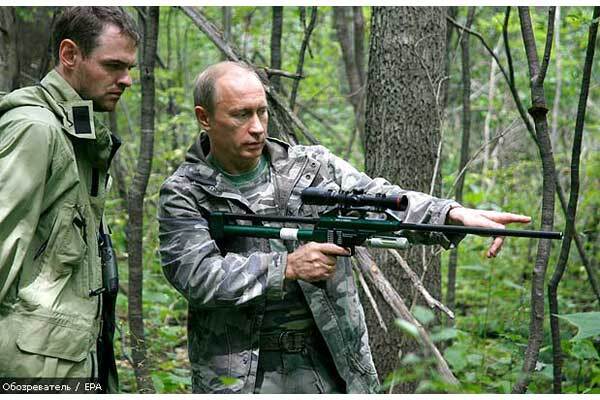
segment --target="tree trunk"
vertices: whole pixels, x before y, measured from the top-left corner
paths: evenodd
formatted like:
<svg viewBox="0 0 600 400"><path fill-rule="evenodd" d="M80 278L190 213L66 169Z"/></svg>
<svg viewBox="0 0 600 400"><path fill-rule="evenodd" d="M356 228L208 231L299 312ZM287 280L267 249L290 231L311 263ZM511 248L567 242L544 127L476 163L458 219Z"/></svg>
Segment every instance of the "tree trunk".
<svg viewBox="0 0 600 400"><path fill-rule="evenodd" d="M565 271L569 255L571 242L575 232L575 221L579 191L579 171L581 148L587 100L589 92L591 72L593 63L598 25L598 19L600 15L600 7L595 7L592 18L595 22L590 25L587 50L582 79L580 96L577 113L571 160L571 187L567 213L564 237L556 269L548 285L548 292L550 312L550 322L552 334L554 382L553 383L554 393L561 393L562 377L562 366L563 360L560 339L559 321L555 315L559 314L557 294L558 285Z"/></svg>
<svg viewBox="0 0 600 400"><path fill-rule="evenodd" d="M463 111L462 118L463 132L461 145L460 160L458 170L459 175L456 186L455 193L455 198L457 202L462 203L463 199L463 190L466 171L462 172L469 160L469 150L471 115L471 106L470 102L471 90L471 85L469 43L470 34L463 33L461 40L462 64L463 105ZM455 302L456 271L458 262L458 249L453 249L450 255L447 278L446 306L453 310ZM469 30L473 21L475 9L474 7L469 7L466 23L466 26ZM450 318L448 322L454 322Z"/></svg>
<svg viewBox="0 0 600 400"><path fill-rule="evenodd" d="M455 30L449 25L447 20L446 37L445 67L445 75L447 79L444 82L443 99L441 103L445 105L448 104L448 98L449 94L447 89L450 75L451 71L452 61L452 50L453 52L452 39L453 33ZM458 14L459 7L454 6L446 7L446 12L448 17L455 20ZM459 36L462 32L458 32Z"/></svg>
<svg viewBox="0 0 600 400"><path fill-rule="evenodd" d="M371 177L381 176L405 188L427 192L435 169L437 150L440 139L439 105L440 101L438 87L445 74L446 26L444 8L374 7L372 15L367 86L366 125L366 171ZM403 354L419 352L419 348L414 341L401 336L399 332L383 333L373 312L367 309L366 316L375 363L382 380L391 372L398 368L399 362L396 349L400 348ZM429 292L436 298L440 298L441 287L440 264L439 256L431 256L431 249L415 246L408 250L404 258L420 276L426 270L423 281ZM378 253L377 262L392 284L407 302L412 301L412 286L410 280L395 265L395 261L385 254ZM402 392L414 391L416 383L410 382L396 386L393 391ZM388 324L395 317L382 306L383 316ZM440 179L436 179L435 192L439 192Z"/></svg>
<svg viewBox="0 0 600 400"><path fill-rule="evenodd" d="M496 89L496 81L497 65L492 58L490 61L490 72L488 84L488 97L487 95L488 106L484 122L483 136L485 145L485 148L483 154L483 164L482 169L485 174L490 167L490 163L493 163L494 169L496 169L498 148L502 146L502 138L500 138L496 144L492 144L492 136L490 130L490 128L492 117L497 112L494 107L494 100ZM499 40L493 51L497 53L501 45L501 40ZM491 187L487 183L483 183L484 186Z"/></svg>
<svg viewBox="0 0 600 400"><path fill-rule="evenodd" d="M305 54L309 47L310 38L311 36L317 21L317 17L318 7L314 6L315 7L311 7L311 14L310 21L308 25L304 25L304 35L303 40L301 44L300 51L297 64L296 75L302 76L304 64ZM293 83L290 98L289 107L292 112L295 112L295 106L300 80L296 79ZM301 8L301 15L304 15L304 8ZM305 22L303 17L301 21Z"/></svg>
<svg viewBox="0 0 600 400"><path fill-rule="evenodd" d="M355 130L351 137L350 143L346 154L346 158L349 156L357 131L361 145L364 149L364 96L365 90L364 86L365 82L364 47L363 43L364 39L364 19L361 7L333 7L334 19L334 23L337 37L342 53L349 90L348 98L353 108L355 117Z"/></svg>
<svg viewBox="0 0 600 400"><path fill-rule="evenodd" d="M124 211L128 210L128 198L125 167L122 165L121 153L117 151L111 163L110 170L116 186L119 197L123 202L122 208ZM111 131L114 135L119 136L119 131L116 111L114 111L109 113L109 126Z"/></svg>
<svg viewBox="0 0 600 400"><path fill-rule="evenodd" d="M283 7L279 6L272 7L272 25L270 47L271 50L270 55L270 68L280 71L282 62L281 55L281 41L282 33L283 11ZM270 81L275 90L281 92L280 83L280 76L274 74L270 79Z"/></svg>
<svg viewBox="0 0 600 400"><path fill-rule="evenodd" d="M0 91L9 92L19 87L19 61L17 49L17 19L15 7L0 7Z"/></svg>
<svg viewBox="0 0 600 400"><path fill-rule="evenodd" d="M559 126L560 100L562 88L562 60L560 48L560 7L556 7L555 45L554 43L555 50L556 72L555 74L556 78L556 85L552 112L551 135L552 147L556 149L558 144Z"/></svg>
<svg viewBox="0 0 600 400"><path fill-rule="evenodd" d="M554 8L550 8L545 48L541 67L539 62L534 34L528 7L519 7L519 14L524 45L528 61L531 93L532 106L528 110L534 121L535 134L542 163L543 186L542 201L542 213L541 218L542 230L551 231L553 227L554 217L554 204L556 187L555 174L555 167L548 128L547 115L548 110L544 92L544 81L552 46L552 33L554 25ZM537 255L532 275L531 292L531 312L528 345L525 352L522 374L513 388L513 393L525 393L530 380L530 376L535 368L543 338L544 302L544 288L546 271L551 248L550 240L539 239Z"/></svg>
<svg viewBox="0 0 600 400"><path fill-rule="evenodd" d="M141 91L141 131L140 148L136 170L129 193L129 218L127 234L128 238L127 245L129 257L129 291L128 298L129 304L128 313L130 329L132 351L131 353L139 393L154 393L155 389L149 373L150 368L146 353L146 349L144 329L142 292L143 282L143 234L144 198L151 170L153 154L154 130L155 82L154 72L157 44L159 17L159 7L143 7L145 15L143 26L143 36L140 69Z"/></svg>
<svg viewBox="0 0 600 400"><path fill-rule="evenodd" d="M232 17L232 6L221 6L222 12L222 26L223 38L227 41L231 40ZM222 60L227 60L227 56L224 54L222 54Z"/></svg>
<svg viewBox="0 0 600 400"><path fill-rule="evenodd" d="M53 38L51 34L48 34L47 45L42 58L39 64L39 69L37 75L40 82L44 77L52 68L54 64L53 45ZM56 19L61 12L60 7L54 7L54 8L49 26L49 31L53 31Z"/></svg>
<svg viewBox="0 0 600 400"><path fill-rule="evenodd" d="M178 123L176 117L180 112L180 108L172 91L168 91L168 100L166 112L170 121L170 128L171 148L174 151L181 148L180 133L180 123ZM172 54L173 53L172 38L172 20L175 16L175 11L173 8L169 8L167 20L167 56L166 67L168 71L177 71L174 65ZM228 7L223 7L224 31L229 23L230 26L231 13ZM168 87L175 87L179 84L175 82L174 73L168 77L167 83ZM173 170L177 168L181 161L180 159L170 159L170 165ZM229 17L229 22L226 21Z"/></svg>

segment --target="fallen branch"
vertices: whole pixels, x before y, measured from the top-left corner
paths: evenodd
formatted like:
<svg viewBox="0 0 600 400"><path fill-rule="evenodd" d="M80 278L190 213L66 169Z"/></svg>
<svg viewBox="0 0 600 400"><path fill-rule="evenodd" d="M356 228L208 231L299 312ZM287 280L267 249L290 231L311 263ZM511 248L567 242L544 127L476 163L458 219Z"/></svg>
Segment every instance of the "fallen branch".
<svg viewBox="0 0 600 400"><path fill-rule="evenodd" d="M446 382L453 385L459 385L459 381L455 377L441 353L434 343L426 330L416 318L411 313L403 300L385 277L382 272L364 248L356 247L356 256L357 266L360 270L379 291L396 316L407 321L416 327L420 338L427 354L431 354L435 358L437 370Z"/></svg>
<svg viewBox="0 0 600 400"><path fill-rule="evenodd" d="M453 320L455 316L454 313L443 304L433 297L427 290L424 286L421 280L418 276L410 267L404 259L400 255L397 250L391 249L387 249L394 257L409 277L412 282L414 287L418 290L425 300L430 308L437 308L443 312L447 315Z"/></svg>
<svg viewBox="0 0 600 400"><path fill-rule="evenodd" d="M355 266L355 270L357 273L361 286L365 293L374 311L379 323L380 327L387 333L388 331L387 326L380 312L376 302L370 290L362 272L359 268Z"/></svg>

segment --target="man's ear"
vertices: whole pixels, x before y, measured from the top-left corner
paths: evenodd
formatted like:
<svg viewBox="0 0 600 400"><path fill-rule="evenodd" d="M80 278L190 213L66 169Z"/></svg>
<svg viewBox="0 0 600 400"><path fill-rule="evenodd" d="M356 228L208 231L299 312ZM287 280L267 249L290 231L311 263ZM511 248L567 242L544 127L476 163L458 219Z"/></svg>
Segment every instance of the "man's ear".
<svg viewBox="0 0 600 400"><path fill-rule="evenodd" d="M72 69L84 58L79 47L75 42L70 39L65 39L60 43L59 50L59 61L66 69Z"/></svg>
<svg viewBox="0 0 600 400"><path fill-rule="evenodd" d="M201 106L195 106L194 110L195 110L196 117L198 122L202 128L204 130L208 131L210 127L211 118L209 113L206 109Z"/></svg>

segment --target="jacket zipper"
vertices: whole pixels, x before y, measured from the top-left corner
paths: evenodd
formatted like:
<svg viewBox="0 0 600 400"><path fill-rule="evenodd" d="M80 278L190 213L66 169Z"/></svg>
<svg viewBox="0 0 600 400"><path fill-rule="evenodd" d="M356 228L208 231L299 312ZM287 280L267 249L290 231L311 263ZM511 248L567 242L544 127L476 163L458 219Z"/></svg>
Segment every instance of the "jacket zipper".
<svg viewBox="0 0 600 400"><path fill-rule="evenodd" d="M33 260L34 261L36 260L42 255L46 248L48 243L49 239L46 239L38 249L35 254Z"/></svg>

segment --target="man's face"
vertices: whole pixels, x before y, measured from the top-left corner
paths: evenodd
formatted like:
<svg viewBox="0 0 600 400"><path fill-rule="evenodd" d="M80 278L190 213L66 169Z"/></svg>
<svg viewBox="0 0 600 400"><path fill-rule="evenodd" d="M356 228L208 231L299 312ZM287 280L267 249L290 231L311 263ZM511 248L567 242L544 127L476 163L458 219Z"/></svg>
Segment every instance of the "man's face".
<svg viewBox="0 0 600 400"><path fill-rule="evenodd" d="M109 24L104 27L103 31L97 39L97 47L86 57L81 60L74 68L74 77L77 83L75 89L83 99L93 101L95 111L113 111L120 97L126 88L133 83L128 71L134 66L136 58L136 46L134 40L125 34L121 34L120 29L114 25Z"/></svg>
<svg viewBox="0 0 600 400"><path fill-rule="evenodd" d="M246 167L254 165L261 155L267 134L268 117L266 96L262 84L254 74L241 69L233 69L217 79L215 86L215 103L212 115L208 113L200 107L196 107L196 114L202 126L208 133L211 144L211 152L223 166L230 169L229 173L236 173L243 172Z"/></svg>

